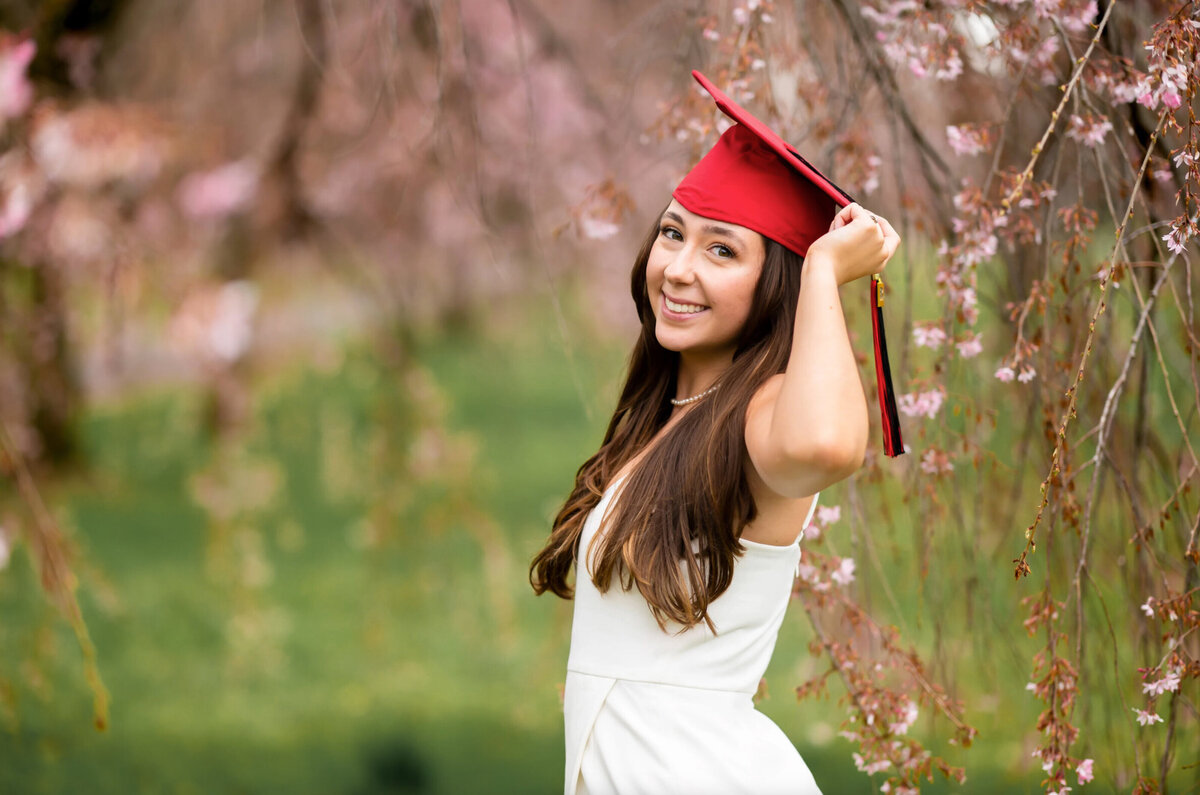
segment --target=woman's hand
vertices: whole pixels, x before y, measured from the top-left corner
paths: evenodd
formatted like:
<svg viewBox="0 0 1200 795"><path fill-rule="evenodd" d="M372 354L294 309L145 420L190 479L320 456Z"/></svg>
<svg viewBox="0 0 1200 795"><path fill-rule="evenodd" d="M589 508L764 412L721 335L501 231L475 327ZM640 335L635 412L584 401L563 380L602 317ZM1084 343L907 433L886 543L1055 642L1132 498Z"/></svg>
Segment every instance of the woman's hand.
<svg viewBox="0 0 1200 795"><path fill-rule="evenodd" d="M851 203L840 210L831 223L829 231L811 244L806 255L806 262L815 259L822 261L834 272L838 286L862 277L881 272L900 244L900 238L888 221L880 215L873 215L857 203Z"/></svg>

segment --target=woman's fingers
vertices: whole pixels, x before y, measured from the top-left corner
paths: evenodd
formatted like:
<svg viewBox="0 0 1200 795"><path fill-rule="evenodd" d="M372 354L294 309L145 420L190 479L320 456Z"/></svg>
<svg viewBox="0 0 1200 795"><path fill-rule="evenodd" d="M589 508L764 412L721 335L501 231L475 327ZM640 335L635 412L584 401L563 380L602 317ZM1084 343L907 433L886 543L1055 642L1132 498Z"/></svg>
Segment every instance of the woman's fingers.
<svg viewBox="0 0 1200 795"><path fill-rule="evenodd" d="M829 232L849 224L853 219L853 207L858 206L854 203L840 209L831 223Z"/></svg>
<svg viewBox="0 0 1200 795"><path fill-rule="evenodd" d="M898 248L901 239L887 219L871 212L857 203L851 203L838 211L830 225L830 232L857 223L858 234L849 231L841 233L837 236L843 241L837 247L848 246L841 256L847 257L847 263L859 257L863 257L857 267L866 267L867 271L860 271L860 276L881 272ZM860 247L857 255L851 253L855 246ZM859 276L847 274L850 280ZM850 271L857 270L852 265Z"/></svg>
<svg viewBox="0 0 1200 795"><path fill-rule="evenodd" d="M891 224L883 216L878 216L881 227L884 233L885 243L885 248L888 261L893 256L900 243L900 237Z"/></svg>

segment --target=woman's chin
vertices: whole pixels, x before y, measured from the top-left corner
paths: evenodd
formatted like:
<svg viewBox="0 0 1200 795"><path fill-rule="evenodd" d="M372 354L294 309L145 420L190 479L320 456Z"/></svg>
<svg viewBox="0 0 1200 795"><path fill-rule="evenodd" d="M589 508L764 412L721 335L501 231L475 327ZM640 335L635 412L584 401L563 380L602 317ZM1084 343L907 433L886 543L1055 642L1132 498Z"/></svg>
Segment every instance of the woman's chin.
<svg viewBox="0 0 1200 795"><path fill-rule="evenodd" d="M673 330L668 327L664 328L664 324L660 322L656 324L656 338L660 346L667 350L675 352L680 352L687 349L691 344L686 335L682 335Z"/></svg>
<svg viewBox="0 0 1200 795"><path fill-rule="evenodd" d="M705 342L694 335L685 333L680 333L676 330L668 327L664 329L663 324L657 324L656 329L656 338L660 346L669 351L680 353L696 350L705 347Z"/></svg>

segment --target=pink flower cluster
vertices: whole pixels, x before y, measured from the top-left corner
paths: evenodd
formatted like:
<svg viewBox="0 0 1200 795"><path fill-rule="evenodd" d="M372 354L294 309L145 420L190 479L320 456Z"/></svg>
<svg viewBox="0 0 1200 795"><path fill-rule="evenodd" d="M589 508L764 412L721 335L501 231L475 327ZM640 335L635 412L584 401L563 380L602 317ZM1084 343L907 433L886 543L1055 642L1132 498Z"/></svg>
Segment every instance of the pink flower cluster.
<svg viewBox="0 0 1200 795"><path fill-rule="evenodd" d="M46 114L34 124L30 138L30 147L37 164L50 181L79 189L98 189L112 184L144 185L160 173L168 157L168 142L158 129L159 123L154 116L132 106L122 107L97 103L88 103L61 113Z"/></svg>
<svg viewBox="0 0 1200 795"><path fill-rule="evenodd" d="M963 72L962 50L965 45L961 35L927 12L920 3L909 0L880 0L874 5L864 4L861 9L862 16L877 27L875 37L890 62L898 67L906 67L918 79L931 75L939 81L955 81Z"/></svg>
<svg viewBox="0 0 1200 795"><path fill-rule="evenodd" d="M855 579L855 561L851 558L842 558L837 568L831 573L830 577L833 582L844 587L853 583Z"/></svg>
<svg viewBox="0 0 1200 795"><path fill-rule="evenodd" d="M259 169L251 159L243 159L224 164L208 171L190 174L182 180L178 192L178 200L185 213L193 218L226 218L246 208L256 196L259 184Z"/></svg>
<svg viewBox="0 0 1200 795"><path fill-rule="evenodd" d="M959 354L962 358L971 358L982 352L982 345L980 336L972 333L970 336L956 343ZM974 304L974 290L971 290L972 307Z"/></svg>
<svg viewBox="0 0 1200 795"><path fill-rule="evenodd" d="M915 324L913 330L914 342L919 347L927 347L931 349L936 350L940 348L947 338L946 334L939 325L928 323L922 324Z"/></svg>
<svg viewBox="0 0 1200 795"><path fill-rule="evenodd" d="M994 372L994 377L1003 382L1009 382L1013 379L1015 372L1010 366L1002 366ZM1026 365L1021 368L1020 374L1016 376L1020 382L1025 383L1033 379L1036 375L1036 369L1029 365Z"/></svg>
<svg viewBox="0 0 1200 795"><path fill-rule="evenodd" d="M1044 85L1051 85L1060 81L1054 65L1054 60L1060 48L1060 41L1056 35L1048 35L1039 39L1036 44L1026 48L1015 42L1009 45L1005 55L1014 65L1018 69L1024 67Z"/></svg>
<svg viewBox="0 0 1200 795"><path fill-rule="evenodd" d="M942 388L924 392L903 394L898 397L897 404L898 409L907 416L924 416L931 419L935 417L942 407L946 395Z"/></svg>
<svg viewBox="0 0 1200 795"><path fill-rule="evenodd" d="M24 227L45 190L45 180L27 156L16 150L11 150L0 155L0 240L15 234Z"/></svg>
<svg viewBox="0 0 1200 795"><path fill-rule="evenodd" d="M1136 719L1139 725L1144 726L1163 722L1163 718L1155 712L1132 708L1136 715Z"/></svg>
<svg viewBox="0 0 1200 795"><path fill-rule="evenodd" d="M1183 673L1177 668L1169 670L1162 679L1152 682L1143 682L1143 693L1153 698L1158 696L1165 692L1175 692L1179 687Z"/></svg>
<svg viewBox="0 0 1200 795"><path fill-rule="evenodd" d="M953 473L953 466L950 457L945 451L935 448L928 448L922 456L920 465L921 471L927 474L938 476Z"/></svg>
<svg viewBox="0 0 1200 795"><path fill-rule="evenodd" d="M964 156L973 155L985 151L990 142L990 135L987 129L983 126L971 124L946 126L946 135L949 146L957 155Z"/></svg>
<svg viewBox="0 0 1200 795"><path fill-rule="evenodd" d="M851 558L826 558L818 554L814 559L814 563L802 562L797 566L797 575L802 582L807 584L815 591L819 593L829 592L832 583L844 588L852 584L855 579L855 561ZM828 580L823 579L822 575L827 569L829 576ZM836 568L829 565L834 560L838 561Z"/></svg>
<svg viewBox="0 0 1200 795"><path fill-rule="evenodd" d="M14 118L23 115L32 102L33 90L27 76L27 70L36 52L36 43L31 39L20 39L0 34L0 131L4 128L7 119Z"/></svg>
<svg viewBox="0 0 1200 795"><path fill-rule="evenodd" d="M1055 21L1069 33L1080 34L1087 32L1097 13L1097 4L1095 0L1041 0L1033 0L1033 6L1038 19L1050 19Z"/></svg>
<svg viewBox="0 0 1200 795"><path fill-rule="evenodd" d="M825 528L829 525L840 520L841 511L839 506L818 506L815 513L814 518L804 529L804 538L810 540L815 540L820 538Z"/></svg>
<svg viewBox="0 0 1200 795"><path fill-rule="evenodd" d="M1172 221L1170 231L1162 237L1169 250L1175 254L1181 255L1186 247L1187 242L1197 234L1197 227L1196 223L1188 220L1181 216Z"/></svg>
<svg viewBox="0 0 1200 795"><path fill-rule="evenodd" d="M1066 133L1067 137L1091 148L1097 147L1104 141L1106 134L1113 129L1111 122L1107 119L1096 116L1090 113L1085 113L1082 117L1073 113L1069 118L1069 127Z"/></svg>

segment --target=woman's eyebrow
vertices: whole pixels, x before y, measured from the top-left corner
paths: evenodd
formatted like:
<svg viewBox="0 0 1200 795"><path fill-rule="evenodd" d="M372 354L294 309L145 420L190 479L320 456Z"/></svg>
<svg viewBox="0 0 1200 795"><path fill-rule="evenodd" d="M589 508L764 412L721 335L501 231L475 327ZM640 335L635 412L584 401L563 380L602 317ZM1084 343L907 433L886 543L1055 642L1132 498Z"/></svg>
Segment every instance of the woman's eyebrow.
<svg viewBox="0 0 1200 795"><path fill-rule="evenodd" d="M741 238L732 230L728 228L710 224L708 224L702 227L701 231L708 234L719 235L729 237L736 241L741 241ZM682 225L687 226L683 218L673 211L667 211L664 215L665 218L669 218Z"/></svg>

